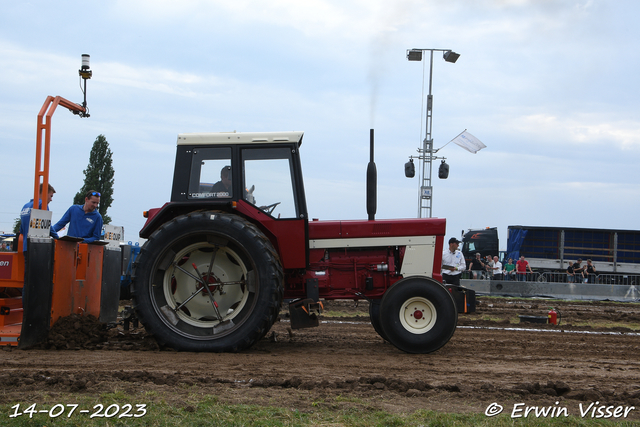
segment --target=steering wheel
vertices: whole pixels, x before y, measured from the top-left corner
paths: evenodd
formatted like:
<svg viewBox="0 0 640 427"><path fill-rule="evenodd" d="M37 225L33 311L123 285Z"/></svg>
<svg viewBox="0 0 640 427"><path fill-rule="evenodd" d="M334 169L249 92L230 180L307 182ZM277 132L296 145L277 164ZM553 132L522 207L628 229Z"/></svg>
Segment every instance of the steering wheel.
<svg viewBox="0 0 640 427"><path fill-rule="evenodd" d="M277 202L266 206L261 206L260 209L264 211L270 215L281 202Z"/></svg>

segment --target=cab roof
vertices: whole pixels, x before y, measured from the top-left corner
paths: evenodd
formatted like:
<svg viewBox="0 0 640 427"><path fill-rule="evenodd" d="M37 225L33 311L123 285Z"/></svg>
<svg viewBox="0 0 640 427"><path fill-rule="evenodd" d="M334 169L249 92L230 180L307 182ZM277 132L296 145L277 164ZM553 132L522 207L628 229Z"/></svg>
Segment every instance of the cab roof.
<svg viewBox="0 0 640 427"><path fill-rule="evenodd" d="M303 135L302 131L263 132L234 132L191 133L184 133L178 135L177 145L204 145L227 144L248 144L271 143L276 143L297 142L300 147Z"/></svg>

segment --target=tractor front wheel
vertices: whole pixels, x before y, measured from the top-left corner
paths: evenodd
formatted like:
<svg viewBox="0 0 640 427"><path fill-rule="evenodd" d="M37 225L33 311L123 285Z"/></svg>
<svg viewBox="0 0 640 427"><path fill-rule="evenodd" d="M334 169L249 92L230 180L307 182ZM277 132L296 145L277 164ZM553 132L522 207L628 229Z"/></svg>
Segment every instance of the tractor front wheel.
<svg viewBox="0 0 640 427"><path fill-rule="evenodd" d="M374 329L384 340L389 341L386 336L382 328L380 318L380 307L381 299L369 300L369 310L370 320L372 325Z"/></svg>
<svg viewBox="0 0 640 427"><path fill-rule="evenodd" d="M453 298L446 288L432 279L425 277L410 277L398 281L385 292L381 302L379 320L386 339L399 349L409 353L429 353L437 350L446 344L454 334L457 324L457 312Z"/></svg>

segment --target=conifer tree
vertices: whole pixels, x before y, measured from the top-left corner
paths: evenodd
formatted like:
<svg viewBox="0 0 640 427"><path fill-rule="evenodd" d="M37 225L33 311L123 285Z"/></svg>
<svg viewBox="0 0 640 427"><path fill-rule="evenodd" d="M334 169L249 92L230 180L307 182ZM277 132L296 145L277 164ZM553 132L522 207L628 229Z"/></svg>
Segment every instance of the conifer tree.
<svg viewBox="0 0 640 427"><path fill-rule="evenodd" d="M100 134L96 139L90 153L89 163L86 170L84 170L85 178L83 186L74 198L74 204L84 204L85 194L91 190L95 190L101 194L99 207L98 210L102 217L104 225L111 223L111 218L106 214L113 201L114 170L112 164L112 152L104 135Z"/></svg>

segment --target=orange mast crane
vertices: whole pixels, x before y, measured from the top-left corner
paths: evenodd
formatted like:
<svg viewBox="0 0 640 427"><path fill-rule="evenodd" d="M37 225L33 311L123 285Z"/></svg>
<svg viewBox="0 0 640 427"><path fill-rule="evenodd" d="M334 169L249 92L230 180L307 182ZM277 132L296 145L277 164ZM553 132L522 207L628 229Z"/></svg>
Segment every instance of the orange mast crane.
<svg viewBox="0 0 640 427"><path fill-rule="evenodd" d="M92 300L91 312L99 313L100 307L94 308L95 301L100 302L100 285L95 283L102 272L102 248L89 248L85 245L77 245L60 241L57 250L52 246L48 251L55 251L58 282L57 291L52 298L53 286L53 279L47 281L45 272L40 272L35 279L38 283L32 284L25 282L25 263L20 240L17 252L7 252L0 254L0 287L3 291L3 295L0 299L0 345L16 346L20 343L30 345L42 340L44 331L45 337L51 323L61 316L67 315L75 309L75 300L87 299ZM41 210L47 210L48 200L49 170L52 117L59 105L82 117L89 117L86 99L86 81L92 77L89 63L90 55L83 54L79 75L84 81L83 93L84 99L82 104L77 104L59 96L48 96L45 101L38 115L34 188L34 209L38 209L37 199L42 199ZM32 285L38 287L44 284L47 289L39 289L35 294L36 298L25 298L25 288ZM90 251L96 252L92 266L88 266ZM41 265L35 267L53 271L53 265ZM38 298L40 293L51 299L44 304L44 300ZM78 287L87 288L86 292L82 293L77 292ZM42 194L37 194L42 180ZM83 284L76 286L76 281ZM27 235L19 238L26 239Z"/></svg>
<svg viewBox="0 0 640 427"><path fill-rule="evenodd" d="M79 74L84 81L84 89L83 87L84 100L82 105L74 103L60 96L53 97L48 95L38 115L36 145L36 155L34 189L34 204L38 197L39 184L42 178L42 192L41 197L43 210L47 210L48 200L44 196L48 190L49 178L50 143L51 135L51 121L56 109L59 105L82 117L89 117L86 98L86 81L92 77L92 72L90 69L90 55L82 54L82 65ZM43 151L43 133L44 135L44 154Z"/></svg>

